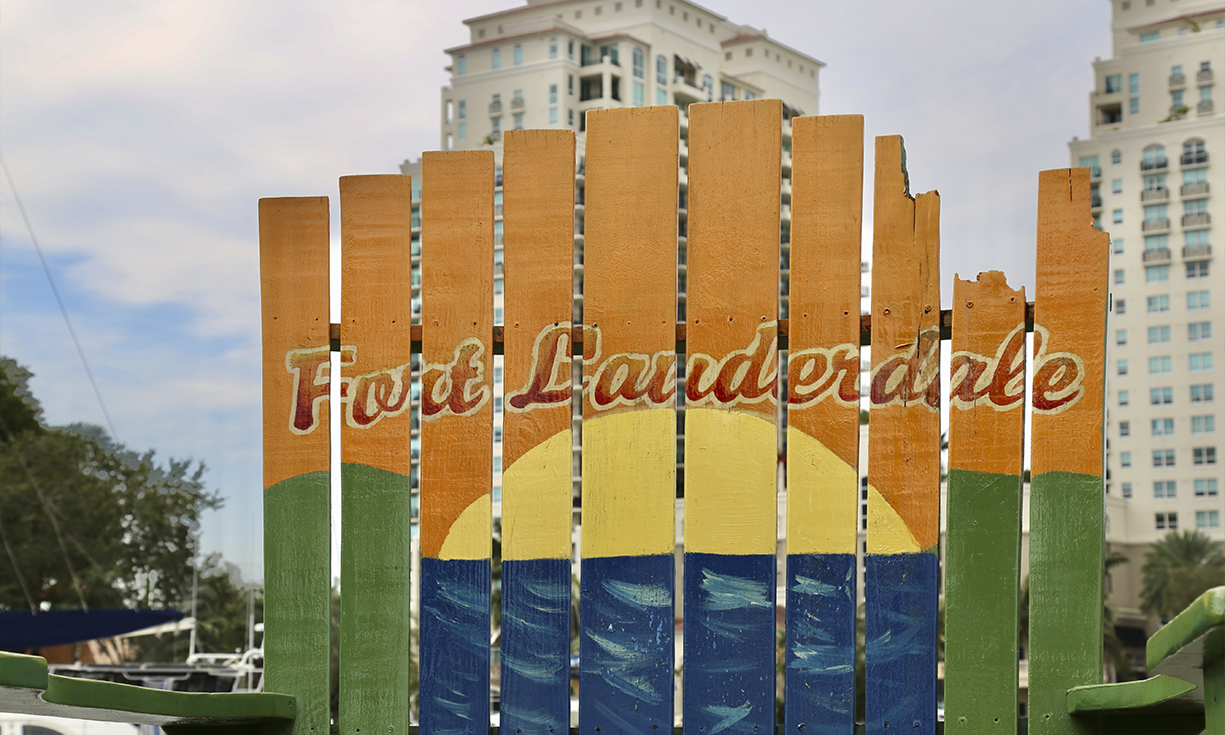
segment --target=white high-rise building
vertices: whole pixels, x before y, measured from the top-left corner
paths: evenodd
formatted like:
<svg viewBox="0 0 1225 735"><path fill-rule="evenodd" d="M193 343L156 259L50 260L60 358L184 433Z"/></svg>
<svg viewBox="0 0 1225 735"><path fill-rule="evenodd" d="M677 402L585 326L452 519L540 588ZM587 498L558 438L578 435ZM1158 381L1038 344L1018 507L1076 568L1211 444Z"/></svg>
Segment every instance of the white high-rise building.
<svg viewBox="0 0 1225 735"><path fill-rule="evenodd" d="M463 21L469 30L470 43L449 49L451 83L441 91L441 148L450 150L489 149L495 153L495 323L502 323L502 251L501 134L509 129L560 128L576 132L575 253L575 323L582 321L585 111L603 108L674 104L681 108L678 211L679 281L678 319L685 318L688 104L707 101L781 98L784 111L781 239L783 276L782 307L785 318L790 219L790 119L798 114L817 114L819 60L772 40L765 31L736 23L687 0L528 0L527 4ZM420 162L406 161L400 171L413 176L414 318L420 317L419 266L419 222ZM495 358L494 513L500 515L501 416L501 358ZM573 473L577 498L580 462L576 447ZM415 425L412 438L415 459L419 441Z"/></svg>
<svg viewBox="0 0 1225 735"><path fill-rule="evenodd" d="M1112 550L1124 551L1131 562L1113 570L1108 588L1126 623L1140 628L1148 622L1139 614L1140 574L1148 546L1172 530L1198 529L1218 540L1225 539L1221 439L1225 432L1225 417L1218 410L1225 402L1225 358L1225 265L1215 259L1225 244L1225 100L1216 76L1225 64L1225 3L1220 0L1112 0L1113 57L1094 62L1095 88L1090 97L1091 137L1070 142L1072 164L1092 167L1092 207L1097 226L1110 232L1112 243L1112 308L1108 338L1107 407L1107 540Z"/></svg>

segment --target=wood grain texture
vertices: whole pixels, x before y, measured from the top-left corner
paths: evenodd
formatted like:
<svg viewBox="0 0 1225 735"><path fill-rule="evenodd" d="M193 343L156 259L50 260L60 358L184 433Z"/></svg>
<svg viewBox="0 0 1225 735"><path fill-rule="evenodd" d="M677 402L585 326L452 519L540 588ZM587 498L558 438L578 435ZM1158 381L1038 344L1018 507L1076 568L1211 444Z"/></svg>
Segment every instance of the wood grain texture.
<svg viewBox="0 0 1225 735"><path fill-rule="evenodd" d="M675 333L677 258L678 111L674 106L599 110L587 113L584 311L590 326L584 336L581 636L580 733L664 731L672 726L676 427L675 408Z"/></svg>
<svg viewBox="0 0 1225 735"><path fill-rule="evenodd" d="M292 727L295 735L327 732L330 716L329 696L330 604L330 432L327 427L327 397L330 386L330 350L328 346L329 272L329 222L327 198L261 199L259 211L263 354L263 378L266 592L264 613L268 628L264 640L268 690L295 696L299 707Z"/></svg>
<svg viewBox="0 0 1225 735"><path fill-rule="evenodd" d="M1089 732L1089 725L1068 715L1066 702L1067 689L1101 683L1101 597L1103 537L1103 407L1108 258L1108 235L1093 228L1089 211L1089 170L1081 168L1041 172L1039 179L1039 195L1033 372L1030 530L1030 729L1036 735Z"/></svg>
<svg viewBox="0 0 1225 735"><path fill-rule="evenodd" d="M775 691L775 556L777 540L777 433L779 233L781 162L781 104L778 99L694 105L690 107L688 297L685 439L685 552L684 723L693 733L734 728L773 732Z"/></svg>
<svg viewBox="0 0 1225 735"><path fill-rule="evenodd" d="M869 441L869 481L865 605L866 715L869 731L880 731L892 727L924 735L936 732L936 618L937 614L940 462L939 365L939 195L933 192L910 198L902 142L897 136L876 138L873 268L871 410Z"/></svg>
<svg viewBox="0 0 1225 735"><path fill-rule="evenodd" d="M798 117L792 120L793 187L790 262L791 333L789 343L787 421L787 542L785 690L785 731L790 732L851 733L854 725L856 579L855 565L858 524L859 377L860 279L863 176L863 120L861 116Z"/></svg>
<svg viewBox="0 0 1225 735"><path fill-rule="evenodd" d="M1016 732L1018 691L1018 597L1020 569L1025 379L1025 296L1023 288L1013 291L999 271L980 274L975 282L955 278L953 304L954 336L952 341L950 404L947 557L945 572L945 720L947 733Z"/></svg>
<svg viewBox="0 0 1225 735"><path fill-rule="evenodd" d="M489 665L492 454L492 352L488 343L493 324L493 217L494 157L491 151L425 152L422 173L422 299L421 546L421 729L432 732L487 733L489 713Z"/></svg>
<svg viewBox="0 0 1225 735"><path fill-rule="evenodd" d="M574 188L575 140L571 130L507 131L504 140L505 333L505 411L503 420L502 563L501 726L509 732L565 732L569 729L570 579L572 465L570 323L573 296Z"/></svg>
<svg viewBox="0 0 1225 735"><path fill-rule="evenodd" d="M342 485L341 584L346 593L342 599L340 656L341 732L351 734L408 726L410 556L411 538L409 420L399 417L409 409L410 317L410 182L408 176L350 176L340 179L342 279L341 315L347 344L341 350L342 380L341 461Z"/></svg>

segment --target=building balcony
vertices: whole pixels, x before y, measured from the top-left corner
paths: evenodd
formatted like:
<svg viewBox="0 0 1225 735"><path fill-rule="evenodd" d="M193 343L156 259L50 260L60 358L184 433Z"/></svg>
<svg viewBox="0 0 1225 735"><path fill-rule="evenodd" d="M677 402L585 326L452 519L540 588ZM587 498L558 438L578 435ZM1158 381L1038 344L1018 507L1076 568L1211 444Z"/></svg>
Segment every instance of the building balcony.
<svg viewBox="0 0 1225 735"><path fill-rule="evenodd" d="M791 180L788 178L782 179L781 188L781 193L784 199L790 200L792 192Z"/></svg>
<svg viewBox="0 0 1225 735"><path fill-rule="evenodd" d="M688 143L686 138L682 138L679 140L678 153L681 158L687 158L689 153Z"/></svg>
<svg viewBox="0 0 1225 735"><path fill-rule="evenodd" d="M519 97L517 98L513 98L510 103L510 109L513 111L522 111L525 107L525 102L523 98Z"/></svg>
<svg viewBox="0 0 1225 735"><path fill-rule="evenodd" d="M1141 171L1157 171L1167 169L1169 164L1168 158L1164 157L1152 160L1141 160L1140 165Z"/></svg>
<svg viewBox="0 0 1225 735"><path fill-rule="evenodd" d="M1180 160L1182 166L1193 166L1207 163L1208 159L1208 155L1206 151L1198 151L1191 153L1185 153L1181 155Z"/></svg>
<svg viewBox="0 0 1225 735"><path fill-rule="evenodd" d="M495 217L503 216L503 204L494 204L494 213Z"/></svg>
<svg viewBox="0 0 1225 735"><path fill-rule="evenodd" d="M1197 106L1197 113L1201 115L1211 114L1214 110L1214 104L1212 100L1206 100L1198 102Z"/></svg>
<svg viewBox="0 0 1225 735"><path fill-rule="evenodd" d="M679 110L679 129L682 131L687 131L689 126L689 120L686 108L682 106Z"/></svg>
<svg viewBox="0 0 1225 735"><path fill-rule="evenodd" d="M1102 199L1099 193L1095 192L1091 194L1091 210L1100 210L1103 205Z"/></svg>
<svg viewBox="0 0 1225 735"><path fill-rule="evenodd" d="M1184 228L1201 228L1210 226L1210 216L1208 212L1196 212L1198 213L1184 214L1181 219L1181 223Z"/></svg>
<svg viewBox="0 0 1225 735"><path fill-rule="evenodd" d="M1147 233L1150 232L1164 232L1170 229L1170 218L1160 218L1158 219L1149 219L1142 222L1142 231Z"/></svg>
<svg viewBox="0 0 1225 735"><path fill-rule="evenodd" d="M1177 74L1169 76L1169 88L1174 89L1185 87L1186 83L1186 78L1185 74Z"/></svg>
<svg viewBox="0 0 1225 735"><path fill-rule="evenodd" d="M1214 77L1212 69L1202 69L1196 73L1196 83L1202 85L1212 83Z"/></svg>
<svg viewBox="0 0 1225 735"><path fill-rule="evenodd" d="M497 115L501 114L502 110L502 104L499 100L498 102L491 102L489 105L489 113L492 115Z"/></svg>
<svg viewBox="0 0 1225 735"><path fill-rule="evenodd" d="M1210 244L1197 246L1183 247L1182 252L1184 260L1203 260L1211 258L1212 253Z"/></svg>
<svg viewBox="0 0 1225 735"><path fill-rule="evenodd" d="M1158 186L1151 189L1147 189L1143 191L1141 196L1142 202L1158 202L1168 200L1170 195L1168 187L1163 186Z"/></svg>
<svg viewBox="0 0 1225 735"><path fill-rule="evenodd" d="M790 151L783 150L781 158L781 166L784 171L792 169L792 155Z"/></svg>
<svg viewBox="0 0 1225 735"><path fill-rule="evenodd" d="M1160 263L1169 262L1172 257L1171 250L1167 248L1159 248L1161 249L1144 250L1142 258L1144 263Z"/></svg>
<svg viewBox="0 0 1225 735"><path fill-rule="evenodd" d="M784 140L792 138L792 124L790 119L783 119L782 124L782 136Z"/></svg>
<svg viewBox="0 0 1225 735"><path fill-rule="evenodd" d="M1180 192L1181 196L1185 198L1192 198L1202 196L1206 196L1209 192L1209 185L1207 181L1188 184L1181 185Z"/></svg>
<svg viewBox="0 0 1225 735"><path fill-rule="evenodd" d="M671 86L674 98L679 101L698 102L703 102L707 101L707 91L687 81L684 76L678 75Z"/></svg>

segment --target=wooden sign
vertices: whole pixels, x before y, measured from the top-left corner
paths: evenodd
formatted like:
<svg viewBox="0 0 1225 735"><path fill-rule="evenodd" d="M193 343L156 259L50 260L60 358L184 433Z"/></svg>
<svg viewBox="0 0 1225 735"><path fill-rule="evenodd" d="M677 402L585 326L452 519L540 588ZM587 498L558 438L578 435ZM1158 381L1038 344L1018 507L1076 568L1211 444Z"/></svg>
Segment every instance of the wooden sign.
<svg viewBox="0 0 1225 735"><path fill-rule="evenodd" d="M263 402L266 629L264 648L269 690L295 695L299 709L293 727L294 735L322 732L330 721L329 651L330 621L330 434L327 421L331 378L328 313L329 303L328 277L329 226L328 203L326 197L260 199L259 218L263 348Z"/></svg>
<svg viewBox="0 0 1225 735"><path fill-rule="evenodd" d="M691 105L690 112L687 364L685 390L685 551L684 722L695 732L729 729L773 732L775 691L775 600L778 432L776 424L778 373L779 219L781 168L781 104L777 99Z"/></svg>
<svg viewBox="0 0 1225 735"><path fill-rule="evenodd" d="M504 347L505 377L502 498L502 559L501 726L507 732L569 732L569 661L572 498L572 407L571 312L573 296L575 140L572 131L508 131L504 137L505 336Z"/></svg>
<svg viewBox="0 0 1225 735"><path fill-rule="evenodd" d="M795 733L820 724L823 732L853 733L855 712L856 559L858 501L860 282L863 169L863 120L861 116L800 117L792 120L793 183L790 264L790 319L787 416L786 627L785 731Z"/></svg>
<svg viewBox="0 0 1225 735"><path fill-rule="evenodd" d="M865 589L866 622L866 716L869 731L900 728L915 735L934 735L936 726L936 624L937 620L940 462L939 327L939 195L933 192L910 198L901 137L891 136L876 139L871 355L867 549Z"/></svg>
<svg viewBox="0 0 1225 735"><path fill-rule="evenodd" d="M492 506L492 465L493 197L494 157L490 150L425 153L422 174L422 272L421 507L421 685L420 724L422 731L487 735L489 713L489 668Z"/></svg>
<svg viewBox="0 0 1225 735"><path fill-rule="evenodd" d="M584 735L622 732L667 733L673 722L674 594L674 509L676 486L675 339L677 260L678 111L674 106L596 110L587 113L584 296L583 392L582 523L580 731Z"/></svg>
<svg viewBox="0 0 1225 735"><path fill-rule="evenodd" d="M1088 168L1043 171L1039 178L1039 197L1033 366L1030 528L1030 677L1029 681L1030 733L1046 735L1080 732L1065 706L1067 688L1101 683L1101 608L1103 513L1103 481L1102 428L1109 235L1093 228L1086 214L1090 188Z"/></svg>
<svg viewBox="0 0 1225 735"><path fill-rule="evenodd" d="M945 732L1017 731L1018 640L1006 631L1017 631L1020 569L1026 350L1025 292L1008 288L1003 272L981 273L976 281L954 280L953 325L950 388L947 562L945 580Z"/></svg>

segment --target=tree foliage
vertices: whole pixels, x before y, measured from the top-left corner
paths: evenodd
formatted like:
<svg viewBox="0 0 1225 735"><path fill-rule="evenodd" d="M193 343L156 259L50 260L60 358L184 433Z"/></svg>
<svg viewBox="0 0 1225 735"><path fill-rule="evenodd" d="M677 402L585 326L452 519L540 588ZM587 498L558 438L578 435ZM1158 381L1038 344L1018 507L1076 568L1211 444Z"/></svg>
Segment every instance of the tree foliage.
<svg viewBox="0 0 1225 735"><path fill-rule="evenodd" d="M140 453L114 443L100 428L81 424L64 427L46 426L41 407L27 387L31 374L12 360L0 356L0 542L0 609L25 609L31 607L165 607L189 599L201 512L221 505L221 499L204 488L204 464L173 460L158 464L152 450Z"/></svg>
<svg viewBox="0 0 1225 735"><path fill-rule="evenodd" d="M1174 617L1210 588L1225 584L1225 555L1220 544L1197 530L1172 531L1152 546L1141 569L1142 578L1141 607L1144 612L1167 619Z"/></svg>
<svg viewBox="0 0 1225 735"><path fill-rule="evenodd" d="M189 615L195 614L196 622L196 653L232 653L245 650L248 642L248 625L252 612L256 623L263 621L263 601L262 590L254 590L244 585L239 568L215 554L204 559L197 575L193 591L192 578L188 577L183 599L174 602L171 606ZM184 661L189 654L190 632L183 631L178 633L139 637L133 640L139 648L140 658L145 661Z"/></svg>

